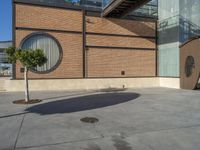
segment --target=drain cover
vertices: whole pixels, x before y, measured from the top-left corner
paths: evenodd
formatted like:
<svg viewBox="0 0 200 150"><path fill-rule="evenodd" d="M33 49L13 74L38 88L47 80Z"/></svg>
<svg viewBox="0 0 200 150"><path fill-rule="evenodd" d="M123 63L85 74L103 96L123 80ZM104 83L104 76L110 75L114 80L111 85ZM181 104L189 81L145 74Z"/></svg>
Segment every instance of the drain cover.
<svg viewBox="0 0 200 150"><path fill-rule="evenodd" d="M87 117L80 119L82 122L89 123L95 123L99 121L97 118L91 117Z"/></svg>

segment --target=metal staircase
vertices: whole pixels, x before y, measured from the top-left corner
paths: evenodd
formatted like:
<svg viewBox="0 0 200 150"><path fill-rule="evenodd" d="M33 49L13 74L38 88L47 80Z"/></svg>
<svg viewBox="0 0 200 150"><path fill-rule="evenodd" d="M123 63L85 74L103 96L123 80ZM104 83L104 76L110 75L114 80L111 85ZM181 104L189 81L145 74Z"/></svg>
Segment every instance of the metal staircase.
<svg viewBox="0 0 200 150"><path fill-rule="evenodd" d="M104 9L102 13L102 16L105 17L115 17L122 18L129 14L131 12L135 10L149 2L151 0L114 0L110 2Z"/></svg>

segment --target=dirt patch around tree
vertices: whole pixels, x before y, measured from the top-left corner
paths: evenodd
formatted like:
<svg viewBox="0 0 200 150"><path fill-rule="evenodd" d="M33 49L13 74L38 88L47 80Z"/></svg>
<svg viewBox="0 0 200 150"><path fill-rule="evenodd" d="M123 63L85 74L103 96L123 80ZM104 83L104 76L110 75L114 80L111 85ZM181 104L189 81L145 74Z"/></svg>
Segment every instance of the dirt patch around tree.
<svg viewBox="0 0 200 150"><path fill-rule="evenodd" d="M37 103L42 102L42 100L36 99L29 100L28 102L24 101L26 100L24 99L20 100L17 100L13 101L13 104L19 104L24 105L29 104L33 104Z"/></svg>

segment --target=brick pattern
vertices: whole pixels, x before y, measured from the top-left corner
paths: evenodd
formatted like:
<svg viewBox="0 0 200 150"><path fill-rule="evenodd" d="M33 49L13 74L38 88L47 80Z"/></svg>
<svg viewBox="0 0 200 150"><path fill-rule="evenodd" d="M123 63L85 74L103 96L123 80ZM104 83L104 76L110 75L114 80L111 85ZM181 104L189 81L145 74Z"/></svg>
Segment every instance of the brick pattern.
<svg viewBox="0 0 200 150"><path fill-rule="evenodd" d="M155 58L156 54L156 50L140 50L134 49L134 50L102 48L90 48L87 51L86 60L88 77L112 77L155 76L156 64ZM59 30L82 31L82 12L80 11L67 10L52 8L47 8L45 7L16 4L16 27L37 28L42 29ZM62 61L58 68L51 72L46 74L38 74L30 72L29 77L32 78L83 78L83 64L82 41L82 34L76 34L61 32L48 32L48 33L55 37L59 41L63 51L63 56ZM155 36L155 23L128 20L114 19L109 19L97 17L92 17L86 16L86 28L87 32L128 35L141 36ZM91 35L87 34L86 45L101 46L128 47L153 48L152 49L156 48L154 39L144 38L97 35ZM20 30L16 29L16 46L19 47L22 40L28 35L37 31ZM16 65L16 78L23 78L23 75L20 71L21 66L18 62ZM125 75L121 75L121 71L125 71Z"/></svg>
<svg viewBox="0 0 200 150"><path fill-rule="evenodd" d="M112 34L132 35L139 36L155 36L155 23L151 22L146 22L129 20L121 19L114 19L108 18L110 19L105 18L95 17L89 17L89 15L86 19L87 25L87 32L103 33Z"/></svg>
<svg viewBox="0 0 200 150"><path fill-rule="evenodd" d="M82 35L74 34L70 34L46 32L48 33L55 37L60 43L63 51L63 56L62 61L58 68L55 70L49 73L45 74L38 74L30 72L29 77L32 78L81 78L82 76ZM16 30L16 44L17 48L19 46L22 39L26 36L35 31L32 31ZM17 62L16 69L16 78L23 78L23 74L21 73L20 72L21 65L18 63Z"/></svg>
<svg viewBox="0 0 200 150"><path fill-rule="evenodd" d="M60 9L50 8L35 6L23 5L17 4L16 7L16 27L22 27L37 28L48 29L63 30L82 31L82 12L80 11L76 11Z"/></svg>
<svg viewBox="0 0 200 150"><path fill-rule="evenodd" d="M99 35L95 35L87 34L87 45L92 46L116 47L141 48L147 49L150 48L155 50L152 50L123 49L99 48L90 48L87 52L87 61L88 59L87 67L87 71L88 77L125 77L156 76L156 53L155 49L156 49L155 39L151 38L145 38L140 36L148 36L155 37L155 23L151 22L145 22L128 20L116 19L108 19L96 17L86 17L87 27L87 32L101 33L108 34L115 34L124 35L139 36L137 37L127 37L117 36ZM124 76L121 72L125 72Z"/></svg>
<svg viewBox="0 0 200 150"><path fill-rule="evenodd" d="M87 52L88 65L87 68L88 76L91 77L129 77L138 76L136 77L143 76L155 76L155 51L149 50L127 50L121 49L117 50L111 49L106 49L90 48ZM121 75L121 71L125 71L125 75Z"/></svg>
<svg viewBox="0 0 200 150"><path fill-rule="evenodd" d="M91 35L87 35L87 45L98 46L104 46L125 47L130 47L147 48L154 48L155 50L155 39L143 38L126 37L113 36Z"/></svg>

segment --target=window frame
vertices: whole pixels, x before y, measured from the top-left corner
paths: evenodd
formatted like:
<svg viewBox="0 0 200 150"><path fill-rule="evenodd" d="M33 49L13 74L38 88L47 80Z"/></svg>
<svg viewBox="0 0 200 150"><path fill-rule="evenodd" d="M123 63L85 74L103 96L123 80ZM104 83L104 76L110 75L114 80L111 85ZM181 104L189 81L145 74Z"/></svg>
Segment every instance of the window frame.
<svg viewBox="0 0 200 150"><path fill-rule="evenodd" d="M20 46L18 47L22 48L23 44L28 40L33 37L38 35L42 35L47 37L50 38L55 41L58 47L59 53L59 57L55 65L49 69L44 71L40 71L32 69L30 69L31 72L39 74L47 74L51 72L52 72L58 68L62 61L63 57L63 50L61 45L57 38L56 38L52 35L48 33L44 32L35 32L31 33L25 36L25 38L22 38L24 39L20 42Z"/></svg>

